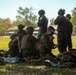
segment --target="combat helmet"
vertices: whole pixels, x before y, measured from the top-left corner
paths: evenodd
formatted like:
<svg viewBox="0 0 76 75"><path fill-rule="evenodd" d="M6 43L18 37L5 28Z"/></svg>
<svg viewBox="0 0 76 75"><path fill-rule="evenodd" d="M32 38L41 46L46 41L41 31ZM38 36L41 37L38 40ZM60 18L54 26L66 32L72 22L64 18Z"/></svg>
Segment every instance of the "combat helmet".
<svg viewBox="0 0 76 75"><path fill-rule="evenodd" d="M53 26L49 26L47 29L47 30L51 30L55 31L55 28Z"/></svg>
<svg viewBox="0 0 76 75"><path fill-rule="evenodd" d="M25 26L21 24L20 24L16 27L21 28L23 29Z"/></svg>
<svg viewBox="0 0 76 75"><path fill-rule="evenodd" d="M17 37L17 36L14 32L12 35L11 33L10 39L13 39Z"/></svg>
<svg viewBox="0 0 76 75"><path fill-rule="evenodd" d="M64 15L65 13L65 9L59 9L58 14L59 15Z"/></svg>
<svg viewBox="0 0 76 75"><path fill-rule="evenodd" d="M38 14L40 15L44 15L45 13L46 12L42 9L40 10L39 10Z"/></svg>
<svg viewBox="0 0 76 75"><path fill-rule="evenodd" d="M72 15L68 14L65 16L71 18L71 16Z"/></svg>
<svg viewBox="0 0 76 75"><path fill-rule="evenodd" d="M28 26L26 29L26 33L28 34L32 34L34 30L32 26Z"/></svg>

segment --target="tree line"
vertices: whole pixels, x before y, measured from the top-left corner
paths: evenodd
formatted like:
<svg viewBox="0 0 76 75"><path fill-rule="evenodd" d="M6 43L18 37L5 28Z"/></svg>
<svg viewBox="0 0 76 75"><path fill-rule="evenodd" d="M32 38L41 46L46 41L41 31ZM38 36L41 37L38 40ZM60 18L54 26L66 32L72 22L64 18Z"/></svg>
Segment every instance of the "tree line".
<svg viewBox="0 0 76 75"><path fill-rule="evenodd" d="M25 8L19 7L17 11L18 13L16 16L16 20L12 21L11 22L10 18L6 18L4 19L0 18L0 36L3 35L5 35L8 28L15 26L16 26L21 23L22 24L26 26L28 25L28 26L32 25L30 26L36 27L37 26L36 21L37 23L37 17L33 12L34 9L32 7L28 8L28 7ZM75 34L76 32L76 6L72 11L72 16L71 21L73 25L73 30ZM50 21L50 25L54 25L54 19L53 17Z"/></svg>

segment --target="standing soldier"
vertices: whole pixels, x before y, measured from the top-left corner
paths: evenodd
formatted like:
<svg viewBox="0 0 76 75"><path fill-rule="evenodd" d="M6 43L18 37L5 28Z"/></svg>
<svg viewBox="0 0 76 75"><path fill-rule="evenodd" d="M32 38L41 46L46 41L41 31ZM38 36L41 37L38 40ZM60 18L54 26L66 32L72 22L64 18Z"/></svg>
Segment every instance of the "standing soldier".
<svg viewBox="0 0 76 75"><path fill-rule="evenodd" d="M39 13L39 17L37 25L39 26L38 39L42 36L40 35L44 35L42 34L46 33L47 29L48 21L44 14L45 14L45 11L43 10L39 10L38 15Z"/></svg>
<svg viewBox="0 0 76 75"><path fill-rule="evenodd" d="M64 9L60 9L58 12L58 16L55 20L55 24L58 25L58 42L59 44L58 48L60 53L62 53L66 51L67 51L67 25L68 23L65 17L64 18L65 10Z"/></svg>
<svg viewBox="0 0 76 75"><path fill-rule="evenodd" d="M73 30L73 26L71 22L70 23L71 16L72 15L68 14L67 13L66 18L68 22L68 30L67 28L68 32L67 31L68 34L67 35L68 39L67 37L68 43L67 41L68 50L71 49L72 49L72 42L71 35Z"/></svg>

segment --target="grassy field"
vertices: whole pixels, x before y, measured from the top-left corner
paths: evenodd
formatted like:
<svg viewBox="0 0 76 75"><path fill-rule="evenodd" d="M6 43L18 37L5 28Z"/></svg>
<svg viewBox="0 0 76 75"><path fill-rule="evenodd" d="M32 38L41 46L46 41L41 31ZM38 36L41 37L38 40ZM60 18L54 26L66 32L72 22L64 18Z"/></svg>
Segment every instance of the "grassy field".
<svg viewBox="0 0 76 75"><path fill-rule="evenodd" d="M10 40L10 38L8 37L0 37L0 49L8 50L8 44ZM72 36L72 38L73 48L76 48L76 36ZM56 55L59 53L57 48L55 49L53 49L52 52ZM57 38L55 37L54 42L56 45L57 41Z"/></svg>
<svg viewBox="0 0 76 75"><path fill-rule="evenodd" d="M0 75L76 75L76 68L57 68L47 67L43 65L32 65L25 63L14 63L16 64L11 64L1 65L0 68ZM8 44L10 40L9 37L0 37L0 49L8 50ZM72 39L73 44L73 48L76 48L76 36L73 36ZM58 53L58 49L57 48L53 50L53 53L57 55ZM55 38L54 42L57 43L56 38Z"/></svg>
<svg viewBox="0 0 76 75"><path fill-rule="evenodd" d="M10 40L10 38L6 36L2 36L4 37L0 37L0 49L8 50L8 44Z"/></svg>
<svg viewBox="0 0 76 75"><path fill-rule="evenodd" d="M76 36L72 36L72 40L73 48L76 48ZM59 53L58 48L54 49L51 51L56 55ZM55 43L57 43L57 37L55 37L54 42Z"/></svg>

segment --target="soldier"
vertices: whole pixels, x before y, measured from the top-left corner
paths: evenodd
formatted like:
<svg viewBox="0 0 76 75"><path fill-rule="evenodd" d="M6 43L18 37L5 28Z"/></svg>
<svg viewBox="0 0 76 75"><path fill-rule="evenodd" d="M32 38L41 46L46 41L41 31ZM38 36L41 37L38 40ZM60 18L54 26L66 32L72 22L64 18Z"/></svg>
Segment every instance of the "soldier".
<svg viewBox="0 0 76 75"><path fill-rule="evenodd" d="M26 35L26 31L24 29L23 31L24 25L20 24L18 25L18 29L17 36L19 37L20 43L21 41L23 36Z"/></svg>
<svg viewBox="0 0 76 75"><path fill-rule="evenodd" d="M55 30L52 26L49 26L46 33L42 35L39 41L38 49L40 53L40 58L45 59L47 54L51 55L50 56L55 58L56 56L51 53L51 51L54 47L53 39L54 39L53 35Z"/></svg>
<svg viewBox="0 0 76 75"><path fill-rule="evenodd" d="M67 31L68 35L67 33L68 37L67 35L68 39L67 37L68 42L67 40L68 51L70 49L72 49L72 41L71 37L73 29L73 26L71 22L70 23L71 16L72 15L68 14L67 13L66 18L68 22L68 30L67 28L68 32Z"/></svg>
<svg viewBox="0 0 76 75"><path fill-rule="evenodd" d="M60 53L62 53L68 50L66 49L67 47L67 31L68 25L67 27L68 23L68 22L64 16L65 12L65 10L64 9L60 9L58 12L58 16L55 20L55 24L58 25L58 35L57 40L58 38L58 43L60 43L60 45L58 47Z"/></svg>
<svg viewBox="0 0 76 75"><path fill-rule="evenodd" d="M45 61L45 65L49 66L47 65L54 67L58 67L67 68L71 68L76 67L76 50L75 52L76 48L73 52L73 49L72 51L68 51L64 52L59 56L60 60L57 60L57 59L50 56L47 57L50 57L46 60Z"/></svg>
<svg viewBox="0 0 76 75"><path fill-rule="evenodd" d="M36 56L36 52L35 48L36 42L36 38L32 35L34 30L33 27L30 26L26 28L26 32L27 34L22 38L21 47L23 55L24 58L34 56Z"/></svg>
<svg viewBox="0 0 76 75"><path fill-rule="evenodd" d="M44 14L45 14L45 11L43 10L39 10L38 15L39 13L39 18L37 24L39 27L38 38L42 37L40 36L47 32L47 29L48 21Z"/></svg>
<svg viewBox="0 0 76 75"><path fill-rule="evenodd" d="M12 34L10 37L11 41L10 40L8 47L9 45L9 50L5 55L8 53L11 57L13 57L17 56L19 52L18 41L16 37L17 35L16 34Z"/></svg>
<svg viewBox="0 0 76 75"><path fill-rule="evenodd" d="M21 45L22 38L25 34L26 36L26 31L22 29L25 27L25 26L21 24L19 24L18 27L17 38L18 36L18 41L19 53L19 57L22 58L22 54Z"/></svg>

